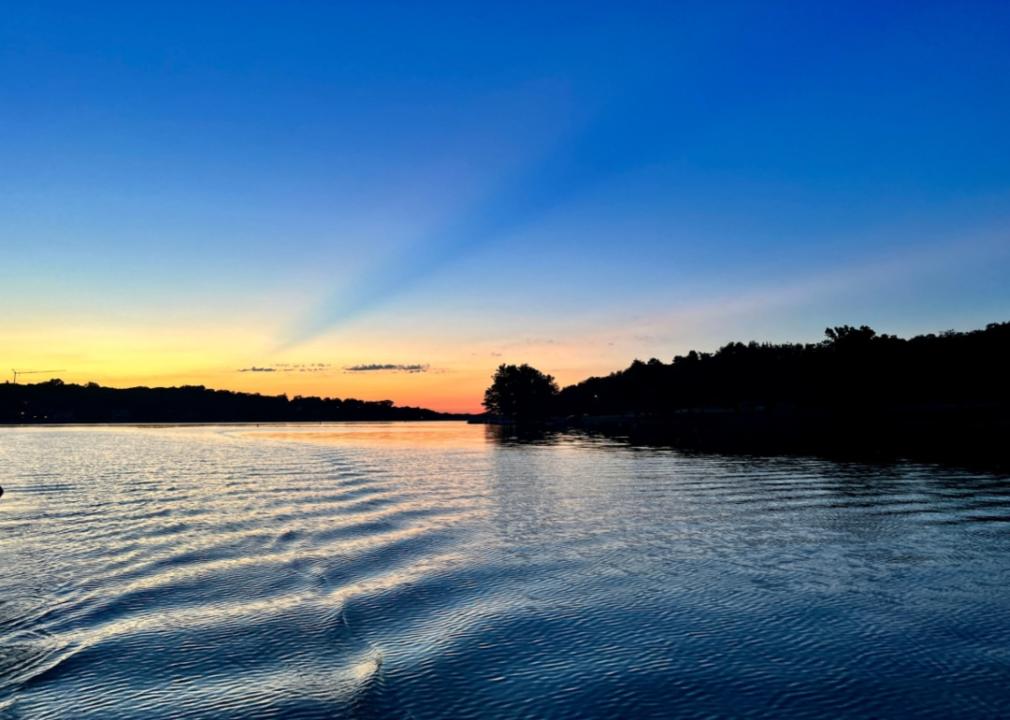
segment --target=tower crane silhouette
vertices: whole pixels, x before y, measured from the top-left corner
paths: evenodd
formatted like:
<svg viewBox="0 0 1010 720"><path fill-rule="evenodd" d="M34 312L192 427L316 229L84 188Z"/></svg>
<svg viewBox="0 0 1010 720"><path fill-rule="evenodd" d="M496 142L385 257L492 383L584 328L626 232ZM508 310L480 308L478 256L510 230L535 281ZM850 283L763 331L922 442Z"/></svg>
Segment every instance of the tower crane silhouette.
<svg viewBox="0 0 1010 720"><path fill-rule="evenodd" d="M62 372L65 370L63 369L35 370L18 370L12 369L13 377L13 383L16 384L19 375L34 374L42 374L49 373Z"/></svg>

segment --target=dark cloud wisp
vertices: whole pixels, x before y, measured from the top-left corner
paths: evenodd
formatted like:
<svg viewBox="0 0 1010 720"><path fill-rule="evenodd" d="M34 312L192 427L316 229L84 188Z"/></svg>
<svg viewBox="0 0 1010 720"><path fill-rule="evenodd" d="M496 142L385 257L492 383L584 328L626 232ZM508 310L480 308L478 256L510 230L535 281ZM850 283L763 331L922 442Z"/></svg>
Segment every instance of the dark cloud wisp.
<svg viewBox="0 0 1010 720"><path fill-rule="evenodd" d="M279 363L274 365L264 366L253 366L238 369L237 372L286 372L290 373L295 372L322 372L327 370L332 366L328 363Z"/></svg>
<svg viewBox="0 0 1010 720"><path fill-rule="evenodd" d="M427 372L430 367L426 364L403 364L381 363L372 363L353 365L344 367L345 372L397 372L416 373Z"/></svg>

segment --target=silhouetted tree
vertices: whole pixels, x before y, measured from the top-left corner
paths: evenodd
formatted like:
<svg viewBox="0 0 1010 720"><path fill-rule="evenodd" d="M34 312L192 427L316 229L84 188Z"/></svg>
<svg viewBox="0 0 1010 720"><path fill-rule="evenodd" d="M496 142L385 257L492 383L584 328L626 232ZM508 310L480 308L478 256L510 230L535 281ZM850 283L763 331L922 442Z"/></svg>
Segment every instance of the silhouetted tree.
<svg viewBox="0 0 1010 720"><path fill-rule="evenodd" d="M543 419L552 413L554 400L558 392L558 387L553 377L525 364L519 366L502 364L496 370L491 385L485 392L483 404L488 411L519 422Z"/></svg>
<svg viewBox="0 0 1010 720"><path fill-rule="evenodd" d="M831 327L825 329L825 334L827 338L826 343L839 345L839 344L851 346L855 344L863 344L867 343L876 337L877 333L871 328L864 325L857 328L846 325L841 326ZM952 334L957 334L953 331L947 331Z"/></svg>

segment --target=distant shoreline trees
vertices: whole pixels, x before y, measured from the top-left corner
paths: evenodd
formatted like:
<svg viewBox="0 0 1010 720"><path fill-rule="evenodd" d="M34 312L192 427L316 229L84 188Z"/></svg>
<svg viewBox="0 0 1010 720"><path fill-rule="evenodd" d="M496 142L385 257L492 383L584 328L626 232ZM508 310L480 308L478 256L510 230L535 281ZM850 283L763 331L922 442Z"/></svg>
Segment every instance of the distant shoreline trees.
<svg viewBox="0 0 1010 720"><path fill-rule="evenodd" d="M83 385L71 384L55 379L44 383L30 384L0 383L0 423L85 423L150 422L161 423L190 422L299 422L354 420L432 420L459 419L467 417L420 408L395 406L391 400L372 401L296 396L290 399L284 395L274 396L209 389L202 386L159 388L138 387L122 389L103 387L93 383Z"/></svg>

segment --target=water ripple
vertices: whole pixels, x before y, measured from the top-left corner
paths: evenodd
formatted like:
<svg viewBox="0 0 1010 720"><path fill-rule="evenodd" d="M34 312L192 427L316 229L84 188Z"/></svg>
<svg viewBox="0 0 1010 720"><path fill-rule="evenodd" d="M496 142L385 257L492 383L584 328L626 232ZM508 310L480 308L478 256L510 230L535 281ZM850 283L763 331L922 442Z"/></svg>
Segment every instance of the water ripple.
<svg viewBox="0 0 1010 720"><path fill-rule="evenodd" d="M0 431L4 494L0 517L0 718L648 717L1000 717L1010 701L1010 483L1006 477L924 465L839 463L813 459L688 455L572 435L534 444L502 443L472 425L361 425L259 429L230 426L27 428Z"/></svg>

